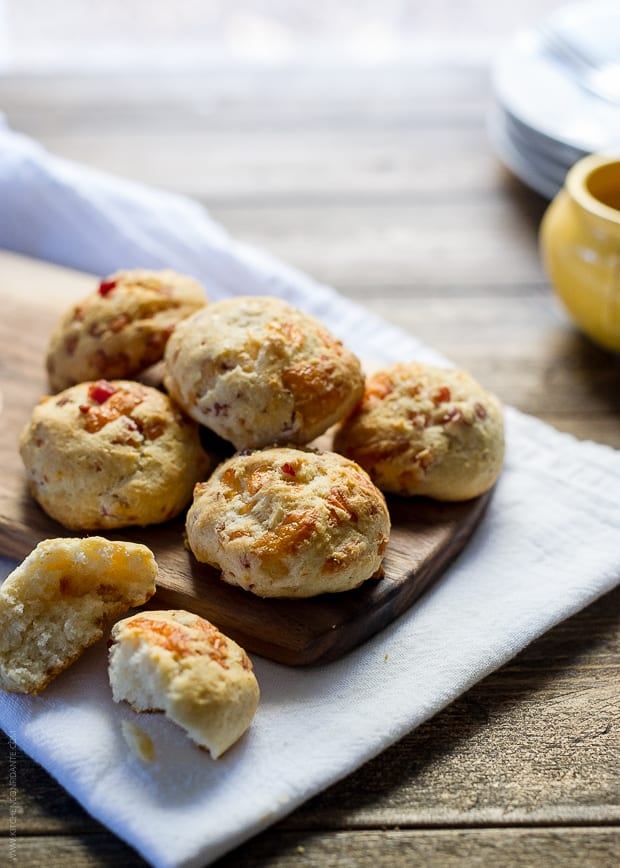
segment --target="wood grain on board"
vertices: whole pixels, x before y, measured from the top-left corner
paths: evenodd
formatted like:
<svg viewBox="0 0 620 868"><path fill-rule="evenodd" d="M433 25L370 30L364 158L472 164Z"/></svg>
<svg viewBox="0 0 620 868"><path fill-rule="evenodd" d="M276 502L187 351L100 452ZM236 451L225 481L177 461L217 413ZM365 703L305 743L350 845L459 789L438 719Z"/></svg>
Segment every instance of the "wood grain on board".
<svg viewBox="0 0 620 868"><path fill-rule="evenodd" d="M250 651L293 666L334 660L380 630L409 608L463 548L479 522L488 501L489 495L465 503L443 504L422 498L387 498L393 527L384 562L384 577L368 581L356 590L304 600L264 600L221 582L217 570L197 562L183 544L183 518L161 525L104 532L107 537L145 543L153 550L161 570L154 603L159 607L188 609L206 617ZM95 288L94 277L0 253L0 298L4 307L0 325L0 345L4 347L0 379L4 403L0 433L0 460L4 469L0 483L0 554L22 559L41 539L58 536L75 536L45 514L29 494L17 446L19 432L28 419L36 402L47 389L43 358L55 318L73 302Z"/></svg>

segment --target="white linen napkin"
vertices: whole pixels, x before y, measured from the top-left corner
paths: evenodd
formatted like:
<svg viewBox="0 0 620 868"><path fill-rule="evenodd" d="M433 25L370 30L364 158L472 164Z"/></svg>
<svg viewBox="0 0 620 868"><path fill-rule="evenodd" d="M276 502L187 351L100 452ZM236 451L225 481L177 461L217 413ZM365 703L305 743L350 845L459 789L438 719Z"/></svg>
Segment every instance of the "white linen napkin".
<svg viewBox="0 0 620 868"><path fill-rule="evenodd" d="M398 621L336 663L305 669L288 668L253 656L262 694L257 716L245 737L218 762L194 747L179 729L160 716L148 715L138 721L156 742L157 760L147 767L131 755L121 735L120 720L136 718L130 708L113 704L107 679L105 645L94 646L39 697L0 695L0 724L14 741L42 765L95 816L156 866L196 866L208 863L294 809L300 803L347 774L430 717L549 628L615 586L620 579L620 452L588 442L582 443L516 411L507 410L507 461L487 514L467 548L423 599ZM384 361L415 359L441 363L441 356L327 288L266 255L234 241L200 206L188 200L100 174L49 155L32 140L0 128L0 247L103 275L122 267L173 267L203 281L212 300L233 293L278 295L317 316L361 355Z"/></svg>

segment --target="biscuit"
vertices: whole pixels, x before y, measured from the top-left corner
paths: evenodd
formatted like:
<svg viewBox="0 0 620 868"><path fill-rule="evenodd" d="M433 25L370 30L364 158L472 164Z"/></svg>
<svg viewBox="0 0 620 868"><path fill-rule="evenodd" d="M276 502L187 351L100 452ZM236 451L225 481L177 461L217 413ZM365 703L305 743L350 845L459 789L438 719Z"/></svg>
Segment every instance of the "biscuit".
<svg viewBox="0 0 620 868"><path fill-rule="evenodd" d="M20 450L32 494L47 514L69 529L90 530L159 523L176 516L190 502L194 484L206 476L210 461L201 446L198 427L162 391L131 381L102 381L74 385L57 395L43 398L36 406L20 437Z"/></svg>
<svg viewBox="0 0 620 868"><path fill-rule="evenodd" d="M99 536L83 539L67 538L46 540L40 543L3 583L0 589L0 688L10 692L36 694L43 690L49 682L78 658L84 650L102 637L105 625L135 606L142 605L154 594L158 569L152 553L145 545L123 542L111 542Z"/></svg>
<svg viewBox="0 0 620 868"><path fill-rule="evenodd" d="M102 378L113 379L130 379L162 358L166 342L177 323L207 304L204 288L194 279L169 270L159 271L132 270L117 272L102 280L98 288L64 314L52 334L47 353L46 366L52 391L58 391L80 382Z"/></svg>
<svg viewBox="0 0 620 868"><path fill-rule="evenodd" d="M179 324L166 347L164 383L167 389L192 417L241 450L276 444L306 444L346 414L360 398L363 391L363 377L358 359L327 331L318 321L278 299L269 297L237 297L212 304Z"/></svg>
<svg viewBox="0 0 620 868"><path fill-rule="evenodd" d="M425 495L442 501L462 501L481 495L494 484L502 467L504 452L504 428L501 404L465 371L450 370L413 363L398 364L376 373L368 379L363 399L337 431L333 447L365 468L377 486L384 491L402 495Z"/></svg>
<svg viewBox="0 0 620 868"><path fill-rule="evenodd" d="M328 592L341 592L357 587L379 571L389 537L390 521L384 497L358 465L335 453L278 447L235 456L218 467L211 479L196 486L193 503L187 514L186 526L188 545L197 559L219 568L223 580L262 597L309 597Z"/></svg>
<svg viewBox="0 0 620 868"><path fill-rule="evenodd" d="M182 610L148 611L123 620L113 626L109 660L109 676L115 702L126 701L137 711L163 711L167 717L184 729L194 742L209 750L215 760L242 736L252 721L259 701L259 689L250 660L244 650L205 619Z"/></svg>

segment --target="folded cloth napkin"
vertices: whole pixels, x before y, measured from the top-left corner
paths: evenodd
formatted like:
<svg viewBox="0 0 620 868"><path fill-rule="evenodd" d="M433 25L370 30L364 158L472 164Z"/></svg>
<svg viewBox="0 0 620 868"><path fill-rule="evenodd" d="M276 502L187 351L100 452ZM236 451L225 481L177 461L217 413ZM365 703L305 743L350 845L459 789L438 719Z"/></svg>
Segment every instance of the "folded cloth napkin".
<svg viewBox="0 0 620 868"><path fill-rule="evenodd" d="M120 721L134 714L111 700L103 645L92 648L39 697L0 696L0 723L12 739L44 767L95 816L156 866L203 866L291 811L306 799L346 775L431 716L548 629L612 588L619 580L620 452L559 433L542 423L511 409L507 411L507 463L485 518L468 547L427 595L398 621L336 663L305 669L294 669L253 657L263 696L254 722L245 737L217 763L194 747L179 729L160 716L145 716L141 724L156 742L157 760L147 768L131 755L121 735ZM236 242L195 202L100 174L49 155L33 141L0 128L0 247L103 275L121 267L172 267L202 279L212 299L236 293L279 295L320 318L362 356L385 361L416 359L441 363L438 354L325 287L264 254Z"/></svg>

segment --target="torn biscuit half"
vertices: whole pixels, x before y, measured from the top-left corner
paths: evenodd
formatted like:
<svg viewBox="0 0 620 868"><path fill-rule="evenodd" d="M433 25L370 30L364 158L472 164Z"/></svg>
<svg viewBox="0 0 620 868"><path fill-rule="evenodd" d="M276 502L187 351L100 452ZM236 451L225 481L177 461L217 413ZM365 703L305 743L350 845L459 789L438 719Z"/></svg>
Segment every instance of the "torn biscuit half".
<svg viewBox="0 0 620 868"><path fill-rule="evenodd" d="M115 702L127 701L135 711L163 711L169 719L184 729L194 742L210 751L213 758L218 758L237 741L250 725L258 705L259 689L251 662L244 650L205 619L183 610L143 612L118 622L113 626L109 660L109 676Z"/></svg>
<svg viewBox="0 0 620 868"><path fill-rule="evenodd" d="M7 578L0 588L0 688L9 692L37 694L55 677L77 659L83 651L101 638L110 623L133 607L144 604L155 592L158 568L151 549L141 544L108 540L97 536L86 538L59 538L42 541Z"/></svg>

